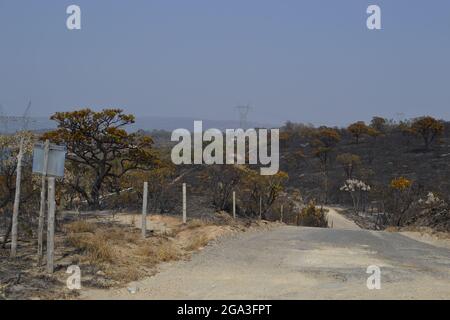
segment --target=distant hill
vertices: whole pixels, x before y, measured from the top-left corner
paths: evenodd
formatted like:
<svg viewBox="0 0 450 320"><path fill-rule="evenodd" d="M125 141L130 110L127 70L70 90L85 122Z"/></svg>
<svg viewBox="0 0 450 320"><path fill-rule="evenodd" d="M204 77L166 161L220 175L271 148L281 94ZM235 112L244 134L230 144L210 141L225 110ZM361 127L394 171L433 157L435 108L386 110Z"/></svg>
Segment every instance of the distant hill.
<svg viewBox="0 0 450 320"><path fill-rule="evenodd" d="M203 125L204 129L215 128L222 130L229 128L239 128L239 122L232 120L216 120L181 117L156 117L144 116L142 117L136 117L136 123L127 127L130 131L145 130L145 131L162 130L171 131L180 128L185 128L189 130L193 130L193 125L195 120L203 120ZM42 131L54 129L56 127L56 123L45 117L34 117L29 120L28 129L34 131ZM11 118L6 128L4 124L1 124L0 133L12 133L16 132L22 128L22 120ZM274 127L274 124L266 124L253 122L249 122L247 127Z"/></svg>

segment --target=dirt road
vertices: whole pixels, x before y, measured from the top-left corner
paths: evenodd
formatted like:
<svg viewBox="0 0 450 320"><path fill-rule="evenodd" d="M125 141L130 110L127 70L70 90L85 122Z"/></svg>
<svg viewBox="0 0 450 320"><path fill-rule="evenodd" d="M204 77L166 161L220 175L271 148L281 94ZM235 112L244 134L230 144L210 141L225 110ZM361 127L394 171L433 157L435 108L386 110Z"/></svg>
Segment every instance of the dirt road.
<svg viewBox="0 0 450 320"><path fill-rule="evenodd" d="M157 275L129 285L138 291L132 294L127 288L112 290L84 290L82 295L83 299L361 299L410 299L423 298L450 299L450 250L419 242L396 233L377 232L362 230L324 229L284 226L270 231L240 234L207 247L202 251L194 255L191 260L164 265ZM381 290L369 290L366 285L368 275L366 271L369 265L378 265L381 269Z"/></svg>
<svg viewBox="0 0 450 320"><path fill-rule="evenodd" d="M328 209L327 215L328 217L328 226L331 228L338 229L357 230L361 228L354 222L348 219L339 213L339 209L334 207L328 207L328 206L323 208Z"/></svg>

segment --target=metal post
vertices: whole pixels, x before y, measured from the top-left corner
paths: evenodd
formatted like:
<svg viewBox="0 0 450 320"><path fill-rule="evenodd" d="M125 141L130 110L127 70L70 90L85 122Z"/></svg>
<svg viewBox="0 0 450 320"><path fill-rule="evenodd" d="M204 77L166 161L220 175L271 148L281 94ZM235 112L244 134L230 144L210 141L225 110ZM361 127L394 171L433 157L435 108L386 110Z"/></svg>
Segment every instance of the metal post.
<svg viewBox="0 0 450 320"><path fill-rule="evenodd" d="M281 205L280 212L280 222L283 222L283 205Z"/></svg>
<svg viewBox="0 0 450 320"><path fill-rule="evenodd" d="M233 218L236 219L236 202L235 191L233 191Z"/></svg>
<svg viewBox="0 0 450 320"><path fill-rule="evenodd" d="M182 198L183 205L182 206L183 222L185 225L187 221L186 198L186 183L183 183L182 190L183 193Z"/></svg>
<svg viewBox="0 0 450 320"><path fill-rule="evenodd" d="M142 217L142 223L141 227L142 231L142 237L144 238L146 237L147 223L147 219L146 221L147 216L147 212L148 194L148 182L144 182L143 197Z"/></svg>
<svg viewBox="0 0 450 320"><path fill-rule="evenodd" d="M43 235L45 215L46 193L46 178L48 167L48 157L50 144L49 140L45 140L44 151L43 171L41 179L41 193L39 217L38 224L38 265L40 265L43 255Z"/></svg>
<svg viewBox="0 0 450 320"><path fill-rule="evenodd" d="M18 220L20 200L21 178L21 173L23 153L24 137L20 139L19 151L17 158L16 180L15 193L15 197L13 209L12 225L11 236L11 250L10 254L12 258L16 257L17 252L18 230Z"/></svg>
<svg viewBox="0 0 450 320"><path fill-rule="evenodd" d="M54 270L54 246L55 214L56 205L55 198L55 177L49 177L48 180L48 218L47 241L47 271L50 275Z"/></svg>

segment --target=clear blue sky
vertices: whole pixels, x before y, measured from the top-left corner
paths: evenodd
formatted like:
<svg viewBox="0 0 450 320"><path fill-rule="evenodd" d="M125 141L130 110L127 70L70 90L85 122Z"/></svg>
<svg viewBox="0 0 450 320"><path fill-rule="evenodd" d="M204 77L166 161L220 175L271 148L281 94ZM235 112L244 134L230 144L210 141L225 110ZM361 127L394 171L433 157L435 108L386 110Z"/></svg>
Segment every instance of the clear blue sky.
<svg viewBox="0 0 450 320"><path fill-rule="evenodd" d="M54 112L88 106L98 109L104 107L121 107L139 116L183 116L201 119L233 119L237 117L232 106L251 103L254 107L249 119L268 123L289 120L319 124L344 125L357 120L369 120L373 114L395 118L396 113L404 113L407 118L427 114L450 120L450 0L392 0L388 1L342 0L178 0L132 0L48 0L42 1L0 0L0 101L10 114L19 114L31 97L33 104L33 114L47 116ZM369 4L381 5L383 31L369 31L366 27L366 9ZM66 30L66 6L77 3L82 9L82 31Z"/></svg>

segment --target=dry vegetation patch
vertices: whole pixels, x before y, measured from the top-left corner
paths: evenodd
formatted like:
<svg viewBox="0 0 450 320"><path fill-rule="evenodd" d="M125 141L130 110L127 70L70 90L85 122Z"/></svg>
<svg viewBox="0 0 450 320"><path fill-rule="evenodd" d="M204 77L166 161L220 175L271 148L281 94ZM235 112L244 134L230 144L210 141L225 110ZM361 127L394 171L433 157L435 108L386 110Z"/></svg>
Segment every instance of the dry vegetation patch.
<svg viewBox="0 0 450 320"><path fill-rule="evenodd" d="M199 235L195 235L189 239L189 242L184 246L185 250L192 251L198 250L198 249L202 248L208 244L209 240L209 239L206 234L197 234Z"/></svg>
<svg viewBox="0 0 450 320"><path fill-rule="evenodd" d="M128 214L118 214L114 216L92 216L88 218L59 224L57 232L55 248L55 273L50 276L45 275L45 265L36 267L36 245L33 241L21 244L20 250L21 256L15 260L8 259L9 253L7 249L0 250L0 298L26 299L31 297L45 299L72 299L78 296L78 291L71 291L66 288L67 266L78 265L82 271L82 287L101 288L121 287L130 282L156 274L159 263L188 259L194 252L202 249L210 242L229 234L258 228L269 228L278 224L262 221L234 220L226 213L220 213L207 219L198 218L190 220L184 225L179 217L159 215L149 215L147 223L149 227L148 236L143 240L140 228L140 215Z"/></svg>
<svg viewBox="0 0 450 320"><path fill-rule="evenodd" d="M154 274L158 264L188 258L191 253L204 247L210 241L235 230L231 227L223 225L214 225L201 219L192 219L185 226L178 217L155 215L149 215L148 220L149 231L146 239L141 238L140 223L140 215L130 214L120 214L107 222L102 222L98 220L81 220L70 223L65 226L67 233L66 244L80 254L79 262L84 269L91 270L93 278L87 283L93 286L105 287L110 286L119 286L146 276ZM98 277L102 278L99 284Z"/></svg>
<svg viewBox="0 0 450 320"><path fill-rule="evenodd" d="M437 231L429 227L424 227L408 226L406 227L389 227L384 230L387 232L398 232L402 234L415 240L419 241L436 246L450 249L450 232L445 232Z"/></svg>

